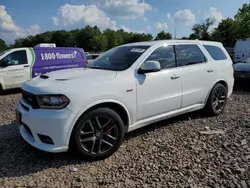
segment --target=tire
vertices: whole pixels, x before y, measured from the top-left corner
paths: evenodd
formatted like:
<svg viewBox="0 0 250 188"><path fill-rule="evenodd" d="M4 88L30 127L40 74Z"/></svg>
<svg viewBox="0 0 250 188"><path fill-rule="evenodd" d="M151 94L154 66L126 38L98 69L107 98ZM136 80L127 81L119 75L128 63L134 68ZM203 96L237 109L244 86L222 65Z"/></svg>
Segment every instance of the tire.
<svg viewBox="0 0 250 188"><path fill-rule="evenodd" d="M125 129L123 121L117 113L111 109L107 108L99 108L89 112L81 117L79 122L77 123L72 135L73 140L73 144L78 150L82 156L89 160L101 160L106 158L110 156L118 150L124 139ZM99 146L101 142L101 148Z"/></svg>
<svg viewBox="0 0 250 188"><path fill-rule="evenodd" d="M219 83L217 83L213 88L210 94L205 107L205 113L210 116L217 116L223 113L227 102L227 89L223 84ZM224 101L224 102L221 101L225 100Z"/></svg>
<svg viewBox="0 0 250 188"><path fill-rule="evenodd" d="M1 83L0 86L0 96L3 92L3 89Z"/></svg>

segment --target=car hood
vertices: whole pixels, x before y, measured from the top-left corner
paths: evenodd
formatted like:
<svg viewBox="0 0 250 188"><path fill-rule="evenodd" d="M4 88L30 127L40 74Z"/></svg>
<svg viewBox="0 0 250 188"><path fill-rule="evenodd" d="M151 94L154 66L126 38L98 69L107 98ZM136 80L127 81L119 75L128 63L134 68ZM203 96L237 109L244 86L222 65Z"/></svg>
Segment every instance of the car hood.
<svg viewBox="0 0 250 188"><path fill-rule="evenodd" d="M234 65L234 71L249 71L250 73L250 64L248 63L238 63Z"/></svg>
<svg viewBox="0 0 250 188"><path fill-rule="evenodd" d="M46 91L56 90L67 87L67 88L71 88L87 85L95 84L99 83L103 83L112 79L116 76L116 71L111 71L94 69L84 68L78 68L74 69L68 69L52 72L42 75L24 83L22 86L22 89L35 93L41 93L41 91L47 92Z"/></svg>

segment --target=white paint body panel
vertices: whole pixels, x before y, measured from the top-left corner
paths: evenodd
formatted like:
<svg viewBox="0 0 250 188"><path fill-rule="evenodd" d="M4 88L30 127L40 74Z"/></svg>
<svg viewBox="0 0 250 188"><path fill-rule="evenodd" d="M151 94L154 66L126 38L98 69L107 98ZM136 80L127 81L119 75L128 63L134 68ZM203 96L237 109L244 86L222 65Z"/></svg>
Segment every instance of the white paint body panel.
<svg viewBox="0 0 250 188"><path fill-rule="evenodd" d="M0 60L5 57L12 53L17 51L24 50L26 51L28 64L22 65L17 65L9 66L4 68L0 68L0 83L3 89L3 90L17 88L21 86L25 81L30 80L30 67L28 66L31 66L32 58L28 48L17 48L9 51L0 57Z"/></svg>
<svg viewBox="0 0 250 188"><path fill-rule="evenodd" d="M32 110L28 112L18 103L18 109L22 114L22 121L29 126L33 134L38 134L42 133L47 134L57 143L54 146L42 144L36 136L34 141L25 134L25 130L21 129L21 133L26 141L38 148L46 151L59 152L67 150L72 130L79 117L89 108L101 103L110 102L116 103L123 107L128 114L129 120L128 131L132 131L144 126L164 119L204 108L207 99L213 86L219 81L223 81L227 83L228 87L228 96L231 95L234 82L233 73L232 61L227 53L228 60L221 62L215 62L206 51L202 48L201 44L211 44L223 48L221 43L200 41L179 41L172 40L168 41L159 41L138 43L129 45L150 45L151 47L143 54L137 60L131 67L124 71L110 71L91 69L76 69L57 71L52 73L48 73L49 79L44 79L36 78L24 83L22 89L34 94L65 94L71 101L65 109L52 111L50 110L33 110L29 105L23 104ZM191 43L199 45L207 59L206 63L162 70L159 72L150 73L143 75L137 74L138 68L154 50L163 45L169 45L187 44ZM69 79L66 81L57 81L54 79ZM171 79L172 75L178 76L178 79ZM70 118L65 119L66 115Z"/></svg>

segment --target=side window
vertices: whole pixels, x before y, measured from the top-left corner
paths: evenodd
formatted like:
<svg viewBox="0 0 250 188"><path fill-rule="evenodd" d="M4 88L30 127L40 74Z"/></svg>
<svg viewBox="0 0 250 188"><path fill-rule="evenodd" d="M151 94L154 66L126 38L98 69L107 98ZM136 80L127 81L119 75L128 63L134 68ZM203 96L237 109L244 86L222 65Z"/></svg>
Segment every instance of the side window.
<svg viewBox="0 0 250 188"><path fill-rule="evenodd" d="M203 45L208 52L214 60L226 60L227 58L227 57L223 51L218 47L210 45Z"/></svg>
<svg viewBox="0 0 250 188"><path fill-rule="evenodd" d="M160 63L161 67L161 69L166 69L176 67L175 58L174 47L172 46L168 46L164 47L160 47L153 52L147 59L146 61L158 61Z"/></svg>
<svg viewBox="0 0 250 188"><path fill-rule="evenodd" d="M92 56L94 60L95 59L100 56L98 55L94 55Z"/></svg>
<svg viewBox="0 0 250 188"><path fill-rule="evenodd" d="M15 65L19 65L26 64L28 63L27 58L26 50L20 50L22 51L17 51L10 54L6 56L3 60L3 61L7 63L8 66Z"/></svg>
<svg viewBox="0 0 250 188"><path fill-rule="evenodd" d="M176 57L178 66L186 66L195 64L199 64L207 61L206 60L206 59L200 48L196 45L190 44L186 44L184 45L177 45L175 46L176 50Z"/></svg>

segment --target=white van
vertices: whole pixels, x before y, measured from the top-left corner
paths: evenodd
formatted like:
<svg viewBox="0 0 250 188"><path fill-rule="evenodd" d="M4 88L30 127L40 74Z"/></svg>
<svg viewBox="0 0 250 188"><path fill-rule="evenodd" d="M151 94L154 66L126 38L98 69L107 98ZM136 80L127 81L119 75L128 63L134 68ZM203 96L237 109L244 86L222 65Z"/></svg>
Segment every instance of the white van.
<svg viewBox="0 0 250 188"><path fill-rule="evenodd" d="M234 63L236 63L242 61L246 57L250 55L250 38L248 39L243 39L237 40L234 50L235 55L234 56Z"/></svg>
<svg viewBox="0 0 250 188"><path fill-rule="evenodd" d="M57 47L52 44L41 44L31 48L17 48L5 51L0 54L0 94L2 90L11 89L20 87L24 82L44 73L60 70L62 69L77 68L83 67L87 65L86 57L85 53L82 48L70 47Z"/></svg>

